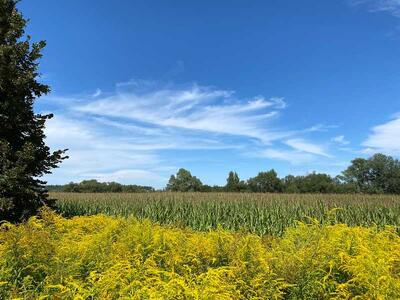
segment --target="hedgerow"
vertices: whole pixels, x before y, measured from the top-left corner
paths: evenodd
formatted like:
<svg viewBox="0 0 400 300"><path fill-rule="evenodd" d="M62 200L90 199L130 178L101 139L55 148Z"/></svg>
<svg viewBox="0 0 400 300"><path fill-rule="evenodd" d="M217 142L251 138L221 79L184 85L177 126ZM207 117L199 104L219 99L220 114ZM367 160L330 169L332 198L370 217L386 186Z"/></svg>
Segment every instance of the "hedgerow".
<svg viewBox="0 0 400 300"><path fill-rule="evenodd" d="M372 227L350 227L346 225L322 225L316 221L309 224L301 223L287 230L281 238L269 238L251 234L229 232L222 229L206 232L197 232L187 229L156 225L148 221L139 221L133 218L112 217L101 215L75 217L68 220L44 209L39 217L33 217L26 223L19 225L3 223L0 230L0 298L41 299L351 299L400 299L400 238L392 227L382 230Z"/></svg>

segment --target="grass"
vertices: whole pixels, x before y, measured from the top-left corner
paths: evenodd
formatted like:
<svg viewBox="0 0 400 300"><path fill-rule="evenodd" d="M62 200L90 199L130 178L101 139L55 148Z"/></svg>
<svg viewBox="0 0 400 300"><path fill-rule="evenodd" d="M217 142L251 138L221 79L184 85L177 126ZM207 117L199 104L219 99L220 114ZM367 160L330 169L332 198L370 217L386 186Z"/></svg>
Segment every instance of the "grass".
<svg viewBox="0 0 400 300"><path fill-rule="evenodd" d="M352 226L377 226L379 229L391 224L400 233L400 196L390 195L367 195L283 194L225 193L122 193L103 194L89 193L54 193L50 195L58 199L57 206L60 213L66 217L101 214L116 216L134 216L139 219L149 219L158 224L166 224L181 227L188 227L195 230L206 231L217 228L219 226L227 230L248 232L263 235L282 236L286 228L294 226L298 221L309 222L311 217L323 224L337 224L342 223Z"/></svg>

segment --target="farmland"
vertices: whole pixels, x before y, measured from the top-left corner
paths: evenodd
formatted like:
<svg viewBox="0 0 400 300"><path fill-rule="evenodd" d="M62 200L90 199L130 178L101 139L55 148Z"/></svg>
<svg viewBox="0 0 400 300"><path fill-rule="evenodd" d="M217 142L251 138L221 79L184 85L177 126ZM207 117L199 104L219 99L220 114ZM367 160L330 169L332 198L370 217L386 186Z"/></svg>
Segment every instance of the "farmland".
<svg viewBox="0 0 400 300"><path fill-rule="evenodd" d="M349 299L357 297L361 299L400 299L400 235L400 197L388 195L351 195L291 194L150 192L145 193L52 193L51 197L58 198L56 212L46 208L23 224L3 222L0 226L0 299L233 299Z"/></svg>
<svg viewBox="0 0 400 300"><path fill-rule="evenodd" d="M133 218L111 217L102 215L77 217L66 219L44 209L40 216L31 218L28 222L17 226L7 223L1 224L0 237L0 299L215 299L351 299L400 299L399 267L400 238L391 227L380 231L375 228L351 227L344 225L299 224L294 228L289 228L281 238L262 238L258 235L235 233L220 229L208 232L201 232L153 224L148 221L138 221Z"/></svg>
<svg viewBox="0 0 400 300"><path fill-rule="evenodd" d="M400 224L400 196L388 195L332 194L328 195L314 194L271 194L239 193L160 193L54 193L50 195L58 199L57 206L60 213L66 217L101 214L116 216L133 216L139 219L148 219L155 223L180 227L187 227L195 230L204 231L215 229L219 226L226 230L247 232L264 235L282 236L286 228L294 226L298 221L307 222L317 221L323 224L346 224L350 226L376 226L381 229L387 225L393 225L398 231Z"/></svg>

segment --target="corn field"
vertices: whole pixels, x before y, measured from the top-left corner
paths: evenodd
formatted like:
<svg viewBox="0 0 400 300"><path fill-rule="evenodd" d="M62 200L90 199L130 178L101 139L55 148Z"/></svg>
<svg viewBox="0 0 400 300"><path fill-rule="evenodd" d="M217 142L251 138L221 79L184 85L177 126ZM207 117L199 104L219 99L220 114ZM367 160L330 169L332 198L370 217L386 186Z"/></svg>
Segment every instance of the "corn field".
<svg viewBox="0 0 400 300"><path fill-rule="evenodd" d="M157 224L191 228L195 230L206 231L220 227L227 230L248 232L263 235L282 236L286 228L295 226L298 221L308 222L312 219L324 224L346 224L350 226L377 226L379 229L391 224L400 233L400 196L385 195L291 194L201 193L113 193L107 194L85 193L52 193L52 197L57 198L57 210L65 217L101 214L126 217L133 216L138 219L149 219Z"/></svg>

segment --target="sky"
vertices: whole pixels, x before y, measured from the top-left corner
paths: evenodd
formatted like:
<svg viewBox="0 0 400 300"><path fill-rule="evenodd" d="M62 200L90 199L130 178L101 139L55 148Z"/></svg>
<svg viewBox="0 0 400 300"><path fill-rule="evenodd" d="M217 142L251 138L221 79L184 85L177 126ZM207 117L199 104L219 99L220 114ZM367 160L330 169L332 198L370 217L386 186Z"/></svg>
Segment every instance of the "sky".
<svg viewBox="0 0 400 300"><path fill-rule="evenodd" d="M367 157L378 152L400 158L400 0L326 0L185 1L73 0L22 0L17 7L29 21L26 31L34 41L47 40L40 64L41 81L50 85L52 92L36 101L35 111L39 113L53 112L56 116L46 124L46 143L54 150L68 148L69 159L45 178L51 184L60 184L88 179L164 187L170 176L180 168L188 169L206 184L225 184L228 171L235 170L242 180L254 176L260 171L275 169L279 176L306 174L314 171L337 175L356 157Z"/></svg>

